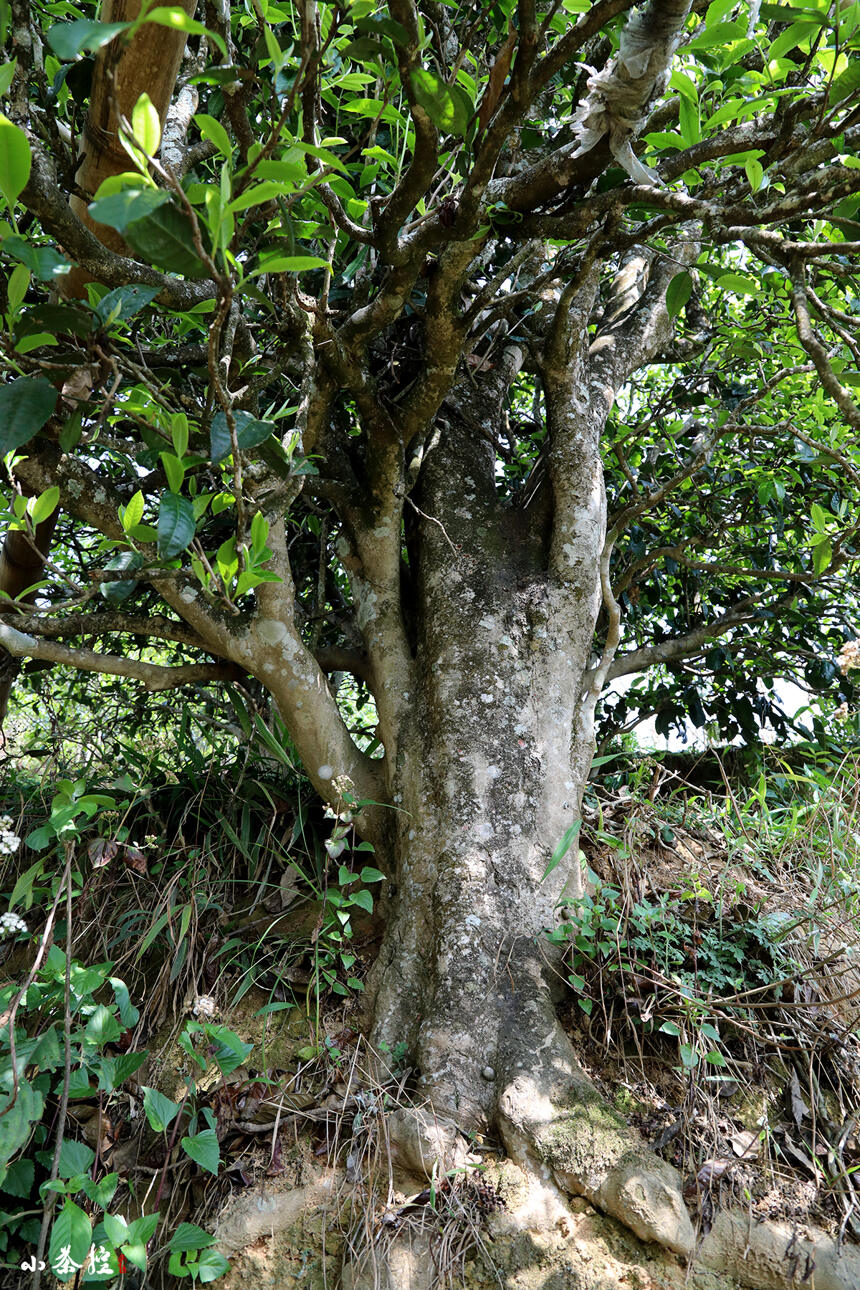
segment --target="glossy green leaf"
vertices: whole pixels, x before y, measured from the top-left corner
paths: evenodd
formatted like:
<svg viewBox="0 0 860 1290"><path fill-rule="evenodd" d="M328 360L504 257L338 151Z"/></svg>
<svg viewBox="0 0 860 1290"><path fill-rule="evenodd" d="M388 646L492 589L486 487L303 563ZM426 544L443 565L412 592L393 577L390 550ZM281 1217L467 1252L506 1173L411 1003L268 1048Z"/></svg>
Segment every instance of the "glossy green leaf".
<svg viewBox="0 0 860 1290"><path fill-rule="evenodd" d="M38 524L49 517L58 506L60 497L60 489L58 485L53 485L46 490L33 500L32 506L28 508L30 516L34 524Z"/></svg>
<svg viewBox="0 0 860 1290"><path fill-rule="evenodd" d="M111 604L120 604L138 590L140 583L133 579L102 582L99 588L101 596ZM114 556L104 568L111 571L125 571L139 569L144 562L139 552L131 551L123 551Z"/></svg>
<svg viewBox="0 0 860 1290"><path fill-rule="evenodd" d="M228 133L224 126L214 117L206 113L197 113L193 119L198 126L202 138L213 143L220 153L229 161L232 155L232 147Z"/></svg>
<svg viewBox="0 0 860 1290"><path fill-rule="evenodd" d="M85 1143L68 1138L64 1138L61 1146L58 1170L58 1174L61 1179L69 1179L77 1175L84 1174L88 1172L95 1158L95 1152Z"/></svg>
<svg viewBox="0 0 860 1290"><path fill-rule="evenodd" d="M112 1009L100 1004L96 1006L89 1018L84 1033L85 1041L100 1047L118 1040L123 1031Z"/></svg>
<svg viewBox="0 0 860 1290"><path fill-rule="evenodd" d="M107 44L116 36L130 28L131 23L104 23L87 19L80 19L67 23L56 23L47 30L47 40L56 55L62 60L71 60L84 52L93 53Z"/></svg>
<svg viewBox="0 0 860 1290"><path fill-rule="evenodd" d="M271 436L275 428L273 423L254 418L251 413L239 410L234 413L238 446L243 451L263 443ZM214 464L232 453L231 437L225 414L221 411L216 414L212 421L210 431L210 459Z"/></svg>
<svg viewBox="0 0 860 1290"><path fill-rule="evenodd" d="M424 110L438 129L447 134L465 135L468 125L469 118L461 100L438 74L427 68L415 68L409 75L416 103Z"/></svg>
<svg viewBox="0 0 860 1290"><path fill-rule="evenodd" d="M175 493L168 491L161 494L158 518L158 552L162 559L172 559L188 547L195 534L195 521L192 503L187 499Z"/></svg>
<svg viewBox="0 0 860 1290"><path fill-rule="evenodd" d="M689 299L692 291L693 283L691 275L686 270L674 275L669 284L666 293L666 303L670 317L676 317Z"/></svg>
<svg viewBox="0 0 860 1290"><path fill-rule="evenodd" d="M127 188L121 191L101 198L91 203L88 209L91 216L96 222L105 224L124 234L131 223L143 220L171 200L169 194L162 190L150 188L131 189Z"/></svg>
<svg viewBox="0 0 860 1290"><path fill-rule="evenodd" d="M135 139L149 156L153 156L157 153L161 138L161 126L158 113L148 94L144 91L137 100L132 111L131 121L133 134Z"/></svg>
<svg viewBox="0 0 860 1290"><path fill-rule="evenodd" d="M282 256L274 255L260 261L259 267L249 276L257 276L268 273L293 272L299 272L328 267L328 262L320 257L311 255L300 255Z"/></svg>
<svg viewBox="0 0 860 1290"><path fill-rule="evenodd" d="M0 114L0 191L8 207L12 207L29 180L32 161L29 142L25 133L4 115Z"/></svg>
<svg viewBox="0 0 860 1290"><path fill-rule="evenodd" d="M0 250L28 268L37 279L47 281L66 273L73 267L72 262L67 256L62 255L53 247L38 245L18 235L9 235L0 242Z"/></svg>
<svg viewBox="0 0 860 1290"><path fill-rule="evenodd" d="M17 59L14 59L0 66L0 97L6 96L11 86L17 66Z"/></svg>
<svg viewBox="0 0 860 1290"><path fill-rule="evenodd" d="M730 272L722 274L716 279L716 285L723 290L736 294L757 295L760 289L760 284L748 276Z"/></svg>
<svg viewBox="0 0 860 1290"><path fill-rule="evenodd" d="M26 444L41 430L55 410L58 395L56 389L41 377L21 377L0 388L0 457Z"/></svg>
<svg viewBox="0 0 860 1290"><path fill-rule="evenodd" d="M140 258L162 269L194 278L205 276L207 272L205 264L201 261L196 251L192 226L188 213L169 201L156 205L145 217L128 224L124 235L130 246Z"/></svg>
<svg viewBox="0 0 860 1290"><path fill-rule="evenodd" d="M227 1259L217 1249L210 1247L201 1251L197 1261L197 1277L201 1284L207 1284L216 1280L229 1271L230 1265Z"/></svg>
<svg viewBox="0 0 860 1290"><path fill-rule="evenodd" d="M104 324L122 322L133 316L151 303L159 293L159 288L148 287L137 285L118 287L107 293L96 305L96 314Z"/></svg>
<svg viewBox="0 0 860 1290"><path fill-rule="evenodd" d="M168 1242L168 1249L172 1252L185 1252L203 1249L215 1244L215 1237L210 1233L194 1224L183 1221L178 1226Z"/></svg>

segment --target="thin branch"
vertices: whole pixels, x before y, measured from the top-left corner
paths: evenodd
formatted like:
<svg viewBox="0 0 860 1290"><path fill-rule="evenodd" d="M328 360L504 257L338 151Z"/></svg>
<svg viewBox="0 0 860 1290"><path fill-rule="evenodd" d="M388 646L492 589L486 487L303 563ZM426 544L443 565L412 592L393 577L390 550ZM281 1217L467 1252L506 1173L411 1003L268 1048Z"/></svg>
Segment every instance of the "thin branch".
<svg viewBox="0 0 860 1290"><path fill-rule="evenodd" d="M801 344L812 359L823 385L854 430L860 430L860 412L849 391L838 379L828 359L825 349L814 332L810 319L804 265L796 259L791 262L792 293L791 298L794 310L798 336Z"/></svg>

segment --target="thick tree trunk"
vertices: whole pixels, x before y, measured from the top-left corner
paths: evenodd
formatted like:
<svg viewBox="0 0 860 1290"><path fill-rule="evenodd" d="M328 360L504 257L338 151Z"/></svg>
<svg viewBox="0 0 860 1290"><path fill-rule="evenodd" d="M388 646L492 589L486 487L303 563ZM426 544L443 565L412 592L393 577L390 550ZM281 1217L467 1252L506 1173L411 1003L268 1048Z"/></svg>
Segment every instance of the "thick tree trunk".
<svg viewBox="0 0 860 1290"><path fill-rule="evenodd" d="M554 925L559 900L581 893L583 880L572 824L577 820L593 750L588 668L600 596L598 561L587 553L602 546L606 510L599 459L595 453L586 494L593 504L569 533L568 543L582 542L581 578L555 572L552 504L542 520L498 499L492 447L474 428L481 409L463 410L469 431L444 431L423 472L418 531L409 545L409 580L416 617L414 685L400 729L392 775L394 888L385 941L369 985L373 1045L384 1052L404 1043L419 1074L426 1109L400 1115L392 1133L402 1164L427 1172L462 1162L470 1130L499 1131L511 1156L541 1178L547 1189L583 1193L645 1237L677 1251L690 1250L694 1237L675 1172L634 1141L626 1124L607 1107L582 1071L555 1013L551 985L556 966L544 933ZM553 854L567 834L572 844L553 868ZM564 567L576 567L576 551L570 550Z"/></svg>

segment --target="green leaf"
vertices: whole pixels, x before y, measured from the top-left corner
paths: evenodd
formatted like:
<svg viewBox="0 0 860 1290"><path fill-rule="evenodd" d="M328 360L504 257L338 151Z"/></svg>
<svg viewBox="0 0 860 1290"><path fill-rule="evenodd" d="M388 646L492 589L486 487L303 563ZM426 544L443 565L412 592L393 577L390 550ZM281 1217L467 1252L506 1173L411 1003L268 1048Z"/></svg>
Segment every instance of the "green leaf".
<svg viewBox="0 0 860 1290"><path fill-rule="evenodd" d="M144 91L138 98L132 111L132 130L135 139L149 156L156 156L161 140L161 125L158 112L148 94ZM124 145L130 151L127 141L123 140Z"/></svg>
<svg viewBox="0 0 860 1290"><path fill-rule="evenodd" d="M351 895L349 902L364 909L369 913L373 913L373 897L371 892L366 890L360 890Z"/></svg>
<svg viewBox="0 0 860 1290"><path fill-rule="evenodd" d="M714 25L690 40L685 47L685 51L706 50L725 45L745 37L745 27L740 22L729 22Z"/></svg>
<svg viewBox="0 0 860 1290"><path fill-rule="evenodd" d="M104 1005L97 1005L90 1017L84 1032L86 1041L94 1044L99 1047L116 1041L120 1037L122 1030L116 1017L112 1010Z"/></svg>
<svg viewBox="0 0 860 1290"><path fill-rule="evenodd" d="M99 589L103 598L112 604L118 604L129 598L140 587L138 581L133 579L102 582ZM119 571L136 570L144 564L143 556L139 552L131 551L122 551L115 556L104 566L109 571Z"/></svg>
<svg viewBox="0 0 860 1290"><path fill-rule="evenodd" d="M24 300L30 284L31 274L27 266L22 263L18 263L7 278L7 301L9 313L12 318L17 314Z"/></svg>
<svg viewBox="0 0 860 1290"><path fill-rule="evenodd" d="M107 1237L115 1247L119 1247L124 1244L128 1237L129 1231L128 1225L123 1217L119 1215L106 1214L103 1220L103 1224Z"/></svg>
<svg viewBox="0 0 860 1290"><path fill-rule="evenodd" d="M165 270L191 277L201 277L206 275L206 267L197 254L194 243L193 229L188 213L168 200L158 204L142 219L136 219L127 225L124 236L137 256ZM201 238L205 231L201 228Z"/></svg>
<svg viewBox="0 0 860 1290"><path fill-rule="evenodd" d="M275 428L273 423L254 418L248 411L236 411L234 414L238 447L243 451L265 442L272 434ZM232 452L231 437L225 414L222 410L214 416L210 428L210 460L216 464Z"/></svg>
<svg viewBox="0 0 860 1290"><path fill-rule="evenodd" d="M450 87L437 73L425 68L414 68L409 75L416 103L425 111L435 126L445 133L463 136L467 132L469 118L461 99L453 94Z"/></svg>
<svg viewBox="0 0 860 1290"><path fill-rule="evenodd" d="M581 825L581 819L577 819L565 832L555 849L541 879L542 882L555 870L564 858L578 836Z"/></svg>
<svg viewBox="0 0 860 1290"><path fill-rule="evenodd" d="M124 1082L145 1061L145 1054L121 1054L116 1057L108 1057L102 1056L98 1068L98 1088L104 1092L112 1092Z"/></svg>
<svg viewBox="0 0 860 1290"><path fill-rule="evenodd" d="M17 59L12 59L11 61L4 64L0 67L0 97L5 96L8 92L11 86L17 66Z"/></svg>
<svg viewBox="0 0 860 1290"><path fill-rule="evenodd" d="M182 462L173 453L163 452L159 454L167 479L170 490L175 493L179 493L183 484L185 473L185 468Z"/></svg>
<svg viewBox="0 0 860 1290"><path fill-rule="evenodd" d="M685 1043L680 1043L680 1054L682 1063L685 1069L692 1070L698 1065L699 1057L697 1050L692 1045Z"/></svg>
<svg viewBox="0 0 860 1290"><path fill-rule="evenodd" d="M159 6L149 11L143 21L148 22L153 22L159 25L190 34L206 36L207 40L217 46L224 58L227 58L227 48L223 39L219 34L188 15L184 10L177 6Z"/></svg>
<svg viewBox="0 0 860 1290"><path fill-rule="evenodd" d="M759 284L749 276L735 273L723 273L716 280L716 285L723 290L736 294L758 295L759 290Z"/></svg>
<svg viewBox="0 0 860 1290"><path fill-rule="evenodd" d="M49 45L60 59L68 61L73 59L83 52L94 52L110 42L116 35L130 29L131 23L106 23L82 19L67 23L54 24L46 33Z"/></svg>
<svg viewBox="0 0 860 1290"><path fill-rule="evenodd" d="M110 1203L116 1190L119 1179L119 1174L115 1172L105 1176L97 1182L90 1179L85 1179L83 1189L88 1198L105 1210Z"/></svg>
<svg viewBox="0 0 860 1290"><path fill-rule="evenodd" d="M846 69L836 77L830 89L830 100L832 104L837 104L860 90L860 59L855 57Z"/></svg>
<svg viewBox="0 0 860 1290"><path fill-rule="evenodd" d="M159 1222L159 1213L146 1215L133 1221L129 1226L128 1234L122 1248L127 1258L139 1268L145 1269L147 1260L146 1249L147 1244L154 1234Z"/></svg>
<svg viewBox="0 0 860 1290"><path fill-rule="evenodd" d="M811 517L815 530L820 533L826 533L828 529L828 515L819 504L813 502L810 511Z"/></svg>
<svg viewBox="0 0 860 1290"><path fill-rule="evenodd" d="M29 179L32 161L29 143L26 134L5 116L0 113L0 190L10 210L26 185Z"/></svg>
<svg viewBox="0 0 860 1290"><path fill-rule="evenodd" d="M232 148L227 130L216 118L206 113L198 113L192 118L197 124L202 138L212 143L228 161L232 156Z"/></svg>
<svg viewBox="0 0 860 1290"><path fill-rule="evenodd" d="M60 493L59 486L54 485L38 496L28 508L29 513L33 523L38 524L49 517L54 511L59 503Z"/></svg>
<svg viewBox="0 0 860 1290"><path fill-rule="evenodd" d="M201 1251L197 1264L197 1273L199 1281L203 1284L216 1280L230 1270L230 1265L227 1259L217 1250L211 1247Z"/></svg>
<svg viewBox="0 0 860 1290"><path fill-rule="evenodd" d="M105 325L126 320L150 304L159 293L159 288L131 285L116 288L103 296L96 306L96 314Z"/></svg>
<svg viewBox="0 0 860 1290"><path fill-rule="evenodd" d="M121 520L124 531L128 532L137 526L142 518L145 504L142 492L138 489L133 495L124 509L121 516Z"/></svg>
<svg viewBox="0 0 860 1290"><path fill-rule="evenodd" d="M165 191L153 188L126 189L98 199L88 206L89 214L96 222L105 224L124 234L131 223L144 220L159 208L170 201L170 195ZM129 288L118 288L123 292Z"/></svg>
<svg viewBox="0 0 860 1290"><path fill-rule="evenodd" d="M161 494L158 518L158 552L162 559L171 559L187 548L195 534L195 523L193 507L191 501L175 493L168 491Z"/></svg>
<svg viewBox="0 0 860 1290"><path fill-rule="evenodd" d="M88 1173L95 1159L95 1153L87 1144L70 1139L64 1139L61 1145L58 1172L60 1179L67 1179Z"/></svg>
<svg viewBox="0 0 860 1290"><path fill-rule="evenodd" d="M220 1151L215 1129L205 1129L192 1136L186 1136L181 1139L181 1144L187 1155L204 1169L217 1176L220 1164Z"/></svg>
<svg viewBox="0 0 860 1290"><path fill-rule="evenodd" d="M236 1033L224 1026L212 1024L205 1025L205 1032L214 1040L215 1047L212 1057L224 1076L231 1073L245 1062L253 1049L253 1044L244 1042Z"/></svg>
<svg viewBox="0 0 860 1290"><path fill-rule="evenodd" d="M257 269L249 276L253 277L266 273L293 272L301 272L319 268L328 268L328 261L318 256L308 255L298 255L286 256L274 255L261 260Z"/></svg>
<svg viewBox="0 0 860 1290"><path fill-rule="evenodd" d="M155 1088L149 1087L143 1087L144 1109L151 1128L158 1133L164 1132L172 1122L180 1110L180 1105L167 1097Z"/></svg>
<svg viewBox="0 0 860 1290"><path fill-rule="evenodd" d="M674 275L669 284L666 293L666 302L669 315L674 318L678 315L689 299L692 291L693 283L691 275L686 270Z"/></svg>
<svg viewBox="0 0 860 1290"><path fill-rule="evenodd" d="M57 400L57 390L41 377L21 377L0 388L0 457L26 444L39 432L53 414Z"/></svg>
<svg viewBox="0 0 860 1290"><path fill-rule="evenodd" d="M277 197L287 194L293 190L293 185L271 180L266 180L250 188L229 203L227 208L229 212L235 213L272 200Z"/></svg>
<svg viewBox="0 0 860 1290"><path fill-rule="evenodd" d="M757 158L749 158L745 163L744 168L748 181L753 192L757 192L761 187L764 174L764 168L761 163Z"/></svg>
<svg viewBox="0 0 860 1290"><path fill-rule="evenodd" d="M66 1199L62 1209L53 1224L49 1246L48 1261L53 1271L60 1275L59 1268L66 1266L65 1260L71 1260L76 1266L81 1266L88 1253L91 1242L91 1227L89 1218L73 1201ZM68 1271L62 1280L68 1279Z"/></svg>
<svg viewBox="0 0 860 1290"><path fill-rule="evenodd" d="M816 544L813 553L813 562L814 572L818 575L822 574L830 564L832 559L832 546L829 540L825 539Z"/></svg>
<svg viewBox="0 0 860 1290"><path fill-rule="evenodd" d="M168 1249L173 1253L200 1250L213 1245L215 1241L215 1237L198 1226L187 1222L181 1222L169 1242Z"/></svg>
<svg viewBox="0 0 860 1290"><path fill-rule="evenodd" d="M3 239L0 250L27 267L37 279L45 281L66 273L73 267L72 261L57 252L53 247L35 245L19 235L12 234Z"/></svg>
<svg viewBox="0 0 860 1290"><path fill-rule="evenodd" d="M361 883L374 883L385 880L385 875L377 869L370 866L366 866L361 869L360 877Z"/></svg>
<svg viewBox="0 0 860 1290"><path fill-rule="evenodd" d="M7 1194L22 1198L29 1198L33 1187L35 1166L33 1160L19 1159L9 1165L0 1185L0 1190Z"/></svg>

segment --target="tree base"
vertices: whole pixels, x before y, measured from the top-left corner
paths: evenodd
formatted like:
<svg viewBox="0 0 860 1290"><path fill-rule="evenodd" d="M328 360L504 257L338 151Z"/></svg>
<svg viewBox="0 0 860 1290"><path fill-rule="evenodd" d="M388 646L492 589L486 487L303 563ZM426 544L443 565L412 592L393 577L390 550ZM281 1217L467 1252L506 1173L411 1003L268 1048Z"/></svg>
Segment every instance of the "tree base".
<svg viewBox="0 0 860 1290"><path fill-rule="evenodd" d="M504 1207L484 1215L479 1224L466 1203L448 1202L441 1192L434 1203L383 1206L371 1216L364 1187L349 1184L343 1171L327 1171L314 1182L290 1189L276 1183L238 1198L222 1216L217 1231L220 1249L231 1259L231 1270L223 1282L224 1290L243 1290L249 1283L263 1290L282 1290L300 1283L315 1290L342 1285L343 1290L434 1290L462 1285L471 1290L701 1290L813 1288L817 1290L856 1290L860 1282L860 1250L848 1246L839 1257L833 1241L821 1232L804 1226L801 1234L787 1223L752 1223L740 1212L723 1212L689 1261L651 1242L642 1242L630 1230L582 1197L569 1198L537 1169L524 1169L510 1160L490 1164L481 1177L504 1198ZM421 1183L404 1175L395 1175L398 1200ZM402 1211L394 1224L373 1220Z"/></svg>

